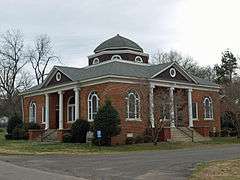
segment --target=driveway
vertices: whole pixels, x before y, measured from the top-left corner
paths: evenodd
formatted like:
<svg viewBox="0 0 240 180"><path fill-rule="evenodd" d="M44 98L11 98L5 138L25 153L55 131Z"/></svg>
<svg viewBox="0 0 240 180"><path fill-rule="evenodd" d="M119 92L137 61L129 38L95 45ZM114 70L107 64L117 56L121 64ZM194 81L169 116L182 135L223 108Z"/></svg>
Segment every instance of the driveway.
<svg viewBox="0 0 240 180"><path fill-rule="evenodd" d="M36 156L0 156L0 174L3 174L5 168L1 167L7 162L8 165L15 164L12 166L17 167L24 168L26 174L29 172L34 174L36 171L36 177L44 172L59 176L63 175L73 179L72 176L86 179L97 180L120 180L145 179L149 180L168 179L187 179L191 174L195 166L200 162L204 162L214 160L218 160L240 158L240 145L231 145L205 149L187 149L164 151L139 152L124 154L102 155L58 155ZM18 171L11 173L15 180L21 180L18 175ZM0 180L5 180L2 176ZM48 180L53 178L44 178Z"/></svg>

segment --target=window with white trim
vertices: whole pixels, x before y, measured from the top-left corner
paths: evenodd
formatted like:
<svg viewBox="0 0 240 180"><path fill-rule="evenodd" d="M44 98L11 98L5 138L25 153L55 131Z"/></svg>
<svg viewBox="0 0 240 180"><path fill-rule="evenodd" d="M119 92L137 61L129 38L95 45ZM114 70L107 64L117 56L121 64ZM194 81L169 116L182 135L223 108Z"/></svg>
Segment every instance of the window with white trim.
<svg viewBox="0 0 240 180"><path fill-rule="evenodd" d="M197 102L192 102L192 118L193 120L197 120L198 118L198 106Z"/></svg>
<svg viewBox="0 0 240 180"><path fill-rule="evenodd" d="M59 72L57 72L55 77L56 79L56 81L60 81L61 79L61 73Z"/></svg>
<svg viewBox="0 0 240 180"><path fill-rule="evenodd" d="M31 102L30 104L29 111L29 122L35 122L36 124L36 103L35 102Z"/></svg>
<svg viewBox="0 0 240 180"><path fill-rule="evenodd" d="M143 63L143 61L142 57L138 56L135 58L135 62L139 63Z"/></svg>
<svg viewBox="0 0 240 180"><path fill-rule="evenodd" d="M94 65L99 63L99 59L98 58L94 58L92 65L93 64Z"/></svg>
<svg viewBox="0 0 240 180"><path fill-rule="evenodd" d="M72 96L68 99L68 101L67 108L68 106L67 111L67 118L69 122L71 122L75 121L75 98L76 97Z"/></svg>
<svg viewBox="0 0 240 180"><path fill-rule="evenodd" d="M98 111L99 105L99 99L96 92L94 91L90 93L88 97L88 121L94 121L95 118Z"/></svg>
<svg viewBox="0 0 240 180"><path fill-rule="evenodd" d="M46 114L45 106L42 106L42 123L43 123L47 122L45 120L45 112Z"/></svg>
<svg viewBox="0 0 240 180"><path fill-rule="evenodd" d="M140 118L140 99L138 94L134 92L130 92L129 94L128 92L128 95L126 99L127 99L127 119L132 120L136 120Z"/></svg>
<svg viewBox="0 0 240 180"><path fill-rule="evenodd" d="M212 99L210 97L206 97L204 100L203 104L204 106L204 119L213 119L213 106Z"/></svg>
<svg viewBox="0 0 240 180"><path fill-rule="evenodd" d="M119 55L113 55L111 58L111 60L122 60L121 56Z"/></svg>

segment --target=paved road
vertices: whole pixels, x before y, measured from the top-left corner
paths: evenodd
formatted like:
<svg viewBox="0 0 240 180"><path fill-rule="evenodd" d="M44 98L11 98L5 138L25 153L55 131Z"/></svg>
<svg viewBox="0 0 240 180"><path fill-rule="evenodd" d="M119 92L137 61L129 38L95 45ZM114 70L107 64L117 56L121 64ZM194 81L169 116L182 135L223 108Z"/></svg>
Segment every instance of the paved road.
<svg viewBox="0 0 240 180"><path fill-rule="evenodd" d="M1 173L0 179L4 180L4 174L3 161L14 165L14 167L20 166L22 168L30 168L35 169L31 172L31 169L24 169L26 174L29 174L26 170L34 174L37 169L38 174L36 174L36 178L39 174L46 172L55 174L79 177L92 180L130 180L134 179L138 180L145 179L149 180L168 179L187 179L191 174L194 167L200 162L215 160L225 159L240 158L240 145L230 145L232 146L217 147L209 149L191 149L179 150L165 151L143 152L123 154L105 155L88 155L74 156L58 155L36 156L0 156L0 175ZM14 179L21 180L17 174L17 170L16 173L12 172ZM40 179L33 178L36 180L42 180ZM53 178L45 178L49 180Z"/></svg>

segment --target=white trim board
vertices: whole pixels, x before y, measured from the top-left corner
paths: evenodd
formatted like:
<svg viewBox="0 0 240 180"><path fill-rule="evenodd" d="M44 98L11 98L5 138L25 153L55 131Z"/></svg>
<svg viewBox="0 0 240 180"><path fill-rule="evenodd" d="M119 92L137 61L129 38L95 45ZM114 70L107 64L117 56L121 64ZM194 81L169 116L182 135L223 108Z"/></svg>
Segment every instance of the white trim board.
<svg viewBox="0 0 240 180"><path fill-rule="evenodd" d="M121 53L119 54L128 53L138 55L149 57L150 56L146 53L138 52L131 50L112 50L110 51L104 51L98 52L94 54L88 56L89 59L92 58L102 55L107 54L117 54Z"/></svg>

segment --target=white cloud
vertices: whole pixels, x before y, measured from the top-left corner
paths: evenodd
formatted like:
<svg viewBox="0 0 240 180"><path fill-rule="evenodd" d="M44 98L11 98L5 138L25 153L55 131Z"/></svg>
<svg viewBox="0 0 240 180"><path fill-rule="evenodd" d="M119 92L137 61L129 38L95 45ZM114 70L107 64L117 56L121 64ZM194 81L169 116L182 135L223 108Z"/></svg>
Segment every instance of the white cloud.
<svg viewBox="0 0 240 180"><path fill-rule="evenodd" d="M135 41L141 45L150 55L160 49L175 49L194 57L200 64L214 64L219 62L221 53L224 49L228 48L232 49L235 53L239 52L238 42L240 41L240 26L238 20L240 13L238 9L240 1L236 0L153 0L144 1L134 0L129 1L125 0L112 1L106 0L70 0L66 1L54 0L43 0L39 1L29 0L10 0L6 1L0 0L0 31L2 32L10 28L18 28L23 31L28 42L41 33L46 33L50 35L55 45L56 52L61 56L65 65L78 66L83 66L87 65L87 56L91 54L96 46L103 41L118 33Z"/></svg>

